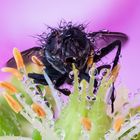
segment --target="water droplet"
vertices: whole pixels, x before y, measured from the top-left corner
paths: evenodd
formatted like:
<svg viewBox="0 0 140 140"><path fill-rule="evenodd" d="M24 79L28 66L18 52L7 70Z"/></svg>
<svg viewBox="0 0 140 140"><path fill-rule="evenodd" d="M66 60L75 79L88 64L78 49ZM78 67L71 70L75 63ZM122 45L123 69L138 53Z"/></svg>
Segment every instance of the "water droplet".
<svg viewBox="0 0 140 140"><path fill-rule="evenodd" d="M81 92L82 88L82 87L80 86L78 87Z"/></svg>
<svg viewBox="0 0 140 140"><path fill-rule="evenodd" d="M88 131L87 132L84 128L83 130L82 128L81 133L83 137L84 138L82 139L89 140L90 137Z"/></svg>
<svg viewBox="0 0 140 140"><path fill-rule="evenodd" d="M78 96L78 101L81 102L82 100L81 96Z"/></svg>
<svg viewBox="0 0 140 140"><path fill-rule="evenodd" d="M97 86L96 88L94 88L93 92L96 96L96 94L98 90Z"/></svg>
<svg viewBox="0 0 140 140"><path fill-rule="evenodd" d="M133 97L133 93L129 92L131 93L128 93L128 98L132 98Z"/></svg>
<svg viewBox="0 0 140 140"><path fill-rule="evenodd" d="M93 109L91 108L93 107L89 104L85 107L89 110Z"/></svg>
<svg viewBox="0 0 140 140"><path fill-rule="evenodd" d="M91 99L93 101L97 100L96 99L96 96L92 96Z"/></svg>
<svg viewBox="0 0 140 140"><path fill-rule="evenodd" d="M87 96L87 100L90 100L90 96Z"/></svg>
<svg viewBox="0 0 140 140"><path fill-rule="evenodd" d="M92 96L87 96L87 100L90 101L95 101L96 100L96 96L94 95Z"/></svg>
<svg viewBox="0 0 140 140"><path fill-rule="evenodd" d="M96 69L95 68L94 73L95 76L98 75L98 69Z"/></svg>
<svg viewBox="0 0 140 140"><path fill-rule="evenodd" d="M102 34L99 34L99 38L103 37L102 36Z"/></svg>
<svg viewBox="0 0 140 140"><path fill-rule="evenodd" d="M98 77L97 82L97 87L99 87L101 83L101 81Z"/></svg>
<svg viewBox="0 0 140 140"><path fill-rule="evenodd" d="M120 55L120 58L122 58L122 55Z"/></svg>
<svg viewBox="0 0 140 140"><path fill-rule="evenodd" d="M70 27L72 26L72 22L70 22L72 21L68 22L67 26L68 24L68 27Z"/></svg>
<svg viewBox="0 0 140 140"><path fill-rule="evenodd" d="M112 130L108 130L110 131L106 132L104 138L105 136L105 140L109 140L110 138L110 136L112 132Z"/></svg>
<svg viewBox="0 0 140 140"><path fill-rule="evenodd" d="M131 107L129 103L125 102L127 103L124 103L122 109L121 110L122 114L128 114L129 112L130 107Z"/></svg>
<svg viewBox="0 0 140 140"><path fill-rule="evenodd" d="M59 128L56 130L56 134L59 136L60 140L64 140L65 138L65 131L63 129Z"/></svg>
<svg viewBox="0 0 140 140"><path fill-rule="evenodd" d="M123 106L123 110L125 110L129 108L129 103L124 103Z"/></svg>
<svg viewBox="0 0 140 140"><path fill-rule="evenodd" d="M139 113L137 114L133 117L133 120L140 120L140 114Z"/></svg>
<svg viewBox="0 0 140 140"><path fill-rule="evenodd" d="M137 140L139 136L140 135L136 134L133 136L133 140Z"/></svg>
<svg viewBox="0 0 140 140"><path fill-rule="evenodd" d="M105 29L100 30L103 32L109 32L109 30Z"/></svg>
<svg viewBox="0 0 140 140"><path fill-rule="evenodd" d="M61 92L58 92L58 96L61 97L62 93L61 95Z"/></svg>
<svg viewBox="0 0 140 140"><path fill-rule="evenodd" d="M54 120L51 120L50 123L50 128L53 128L54 126Z"/></svg>
<svg viewBox="0 0 140 140"><path fill-rule="evenodd" d="M90 69L88 73L91 78L93 74L93 71Z"/></svg>
<svg viewBox="0 0 140 140"><path fill-rule="evenodd" d="M71 71L69 73L69 78L72 79L74 78L74 73L75 72Z"/></svg>
<svg viewBox="0 0 140 140"><path fill-rule="evenodd" d="M135 91L134 96L135 98L139 98L140 97L140 93L136 92Z"/></svg>
<svg viewBox="0 0 140 140"><path fill-rule="evenodd" d="M100 71L100 72L102 76L105 76L107 73L107 69L105 68Z"/></svg>
<svg viewBox="0 0 140 140"><path fill-rule="evenodd" d="M101 49L100 49L95 53L98 55L102 54L101 53Z"/></svg>
<svg viewBox="0 0 140 140"><path fill-rule="evenodd" d="M130 120L125 120L124 124L122 126L123 129L127 128L130 124Z"/></svg>

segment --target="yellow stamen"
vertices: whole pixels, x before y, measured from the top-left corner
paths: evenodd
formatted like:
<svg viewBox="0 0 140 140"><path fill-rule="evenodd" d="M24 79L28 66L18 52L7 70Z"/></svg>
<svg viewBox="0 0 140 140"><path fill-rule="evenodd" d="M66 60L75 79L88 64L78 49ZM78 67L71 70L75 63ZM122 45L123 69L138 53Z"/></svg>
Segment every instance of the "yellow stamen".
<svg viewBox="0 0 140 140"><path fill-rule="evenodd" d="M119 73L120 67L119 63L118 65L115 66L111 73L110 78L112 78L112 79L114 83Z"/></svg>
<svg viewBox="0 0 140 140"><path fill-rule="evenodd" d="M36 56L32 56L32 58L31 58L33 62L34 63L39 66L44 66L44 65Z"/></svg>
<svg viewBox="0 0 140 140"><path fill-rule="evenodd" d="M114 126L113 127L116 132L119 132L124 121L124 118L120 116L116 118L114 124Z"/></svg>
<svg viewBox="0 0 140 140"><path fill-rule="evenodd" d="M10 83L6 82L0 82L0 87L2 88L6 88L4 89L8 90L13 94L17 93L17 89Z"/></svg>
<svg viewBox="0 0 140 140"><path fill-rule="evenodd" d="M13 51L13 53L17 66L18 69L24 68L24 64L22 56L20 52L17 48L14 48Z"/></svg>
<svg viewBox="0 0 140 140"><path fill-rule="evenodd" d="M81 120L81 122L84 128L89 131L91 130L92 124L90 119L86 117L83 117Z"/></svg>
<svg viewBox="0 0 140 140"><path fill-rule="evenodd" d="M20 80L24 79L23 78L23 77L19 72L17 69L12 68L8 67L5 67L0 70L3 72L8 72L12 74L18 78Z"/></svg>
<svg viewBox="0 0 140 140"><path fill-rule="evenodd" d="M4 94L4 97L11 108L17 113L21 111L22 110L22 106L11 96L7 94Z"/></svg>
<svg viewBox="0 0 140 140"><path fill-rule="evenodd" d="M34 112L37 113L38 116L42 118L46 116L46 114L42 107L39 105L35 103L33 103L32 106L31 106Z"/></svg>

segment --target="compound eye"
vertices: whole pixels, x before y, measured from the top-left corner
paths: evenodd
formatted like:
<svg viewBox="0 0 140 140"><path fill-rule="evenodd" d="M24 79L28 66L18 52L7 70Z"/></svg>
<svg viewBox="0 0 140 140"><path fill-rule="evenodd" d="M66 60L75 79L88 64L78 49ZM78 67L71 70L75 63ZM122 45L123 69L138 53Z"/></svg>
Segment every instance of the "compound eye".
<svg viewBox="0 0 140 140"><path fill-rule="evenodd" d="M76 62L76 58L74 57L68 57L65 59L66 63L75 63Z"/></svg>

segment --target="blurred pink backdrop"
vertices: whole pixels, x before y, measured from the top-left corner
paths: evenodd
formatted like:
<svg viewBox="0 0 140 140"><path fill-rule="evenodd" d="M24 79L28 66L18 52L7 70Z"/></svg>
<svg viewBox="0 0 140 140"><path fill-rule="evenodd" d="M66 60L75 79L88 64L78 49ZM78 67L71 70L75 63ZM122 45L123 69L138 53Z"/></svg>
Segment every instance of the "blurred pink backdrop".
<svg viewBox="0 0 140 140"><path fill-rule="evenodd" d="M103 29L107 29L111 31L117 31L126 33L130 37L129 41L126 46L123 50L122 54L123 58L121 60L121 80L130 90L134 90L140 88L140 27L140 0L79 0L0 0L0 67L2 67L5 63L12 55L12 51L13 47L17 47L21 50L26 50L24 49L30 48L36 45L36 40L32 37L44 31L46 27L45 28L45 24L53 26L57 26L60 20L64 19L67 21L73 21L73 23L88 23L88 31L95 31ZM4 73L0 73L0 80L3 80L5 77Z"/></svg>

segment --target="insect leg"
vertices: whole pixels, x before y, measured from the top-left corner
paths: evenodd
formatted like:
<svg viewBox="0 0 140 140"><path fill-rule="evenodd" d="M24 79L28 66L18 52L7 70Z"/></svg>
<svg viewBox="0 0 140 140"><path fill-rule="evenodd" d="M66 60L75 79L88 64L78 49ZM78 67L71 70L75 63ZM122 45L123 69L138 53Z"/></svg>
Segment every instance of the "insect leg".
<svg viewBox="0 0 140 140"><path fill-rule="evenodd" d="M115 67L118 62L120 53L121 53L121 41L119 40L117 40L113 42L106 47L103 48L99 51L101 52L100 55L95 54L94 57L94 62L97 62L101 60L101 58L102 58L108 54L118 46L118 48L115 58L113 62L114 63L113 68Z"/></svg>
<svg viewBox="0 0 140 140"><path fill-rule="evenodd" d="M99 55L95 54L94 57L94 61L97 62L102 58L112 51L112 50L116 48L116 45L118 47L116 55L113 61L113 65L111 70L111 72L118 63L119 59L119 58L121 51L121 41L119 40L117 40L115 41L107 46L107 47L101 49L101 54ZM114 102L115 100L114 93L115 89L114 84L114 81L112 85L113 87L112 94L111 95L111 99L110 97L111 101L111 105L112 111L111 111L113 114L114 110Z"/></svg>
<svg viewBox="0 0 140 140"><path fill-rule="evenodd" d="M110 69L111 67L111 65L105 64L107 65L102 65L96 68L97 72L96 74L95 72L95 76L97 74L100 74L101 70L104 69ZM97 91L99 86L98 83L97 79L95 77L94 84L94 89L93 93L96 94ZM105 72L104 74L106 74Z"/></svg>
<svg viewBox="0 0 140 140"><path fill-rule="evenodd" d="M112 93L110 98L111 100L111 113L115 112L114 111L114 105L115 97L114 93L115 89L114 82L112 84Z"/></svg>
<svg viewBox="0 0 140 140"><path fill-rule="evenodd" d="M62 75L56 80L55 85L55 87L59 87L63 84L64 84L65 81L67 77L67 73L66 73Z"/></svg>
<svg viewBox="0 0 140 140"><path fill-rule="evenodd" d="M104 69L110 69L112 67L108 64L104 64L106 65L102 65L96 68L98 72L99 74L101 70Z"/></svg>
<svg viewBox="0 0 140 140"><path fill-rule="evenodd" d="M65 81L68 75L66 72L65 74L64 74L59 78L56 80L55 87L56 89L65 95L68 96L72 93L71 92L70 90L66 88L60 89L59 87L64 84Z"/></svg>
<svg viewBox="0 0 140 140"><path fill-rule="evenodd" d="M33 79L34 83L45 85L49 85L48 84L45 79L43 74L31 73L29 73L28 76L29 78Z"/></svg>
<svg viewBox="0 0 140 140"><path fill-rule="evenodd" d="M34 83L38 84L47 85L48 85L48 84L44 78L44 76L42 74L30 73L29 72L28 77L34 79L34 81L33 79ZM44 98L44 100L47 106L50 107L50 103L49 105L47 98L44 96L43 95L42 91L39 86L40 85L36 85L36 89L37 87L38 92L35 93L37 94L41 94Z"/></svg>

